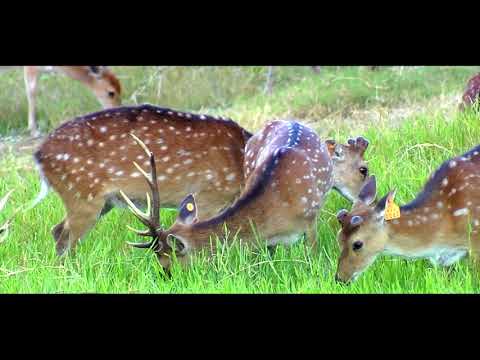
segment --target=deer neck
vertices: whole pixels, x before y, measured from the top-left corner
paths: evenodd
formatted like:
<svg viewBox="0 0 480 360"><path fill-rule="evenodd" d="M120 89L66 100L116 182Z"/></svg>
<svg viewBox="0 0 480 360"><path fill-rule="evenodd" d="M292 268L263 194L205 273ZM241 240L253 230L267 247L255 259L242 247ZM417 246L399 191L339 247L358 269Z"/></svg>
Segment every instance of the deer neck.
<svg viewBox="0 0 480 360"><path fill-rule="evenodd" d="M385 246L385 252L394 255L416 258L429 258L437 249L451 246L451 237L444 235L449 233L446 228L450 225L448 221L441 221L444 214L439 207L435 204L429 202L417 207L401 207L401 218L385 221L384 225L386 232L387 240Z"/></svg>
<svg viewBox="0 0 480 360"><path fill-rule="evenodd" d="M215 236L218 236L219 240L223 241L226 235L226 230L229 232L228 239L233 239L237 234L239 238L248 239L252 236L252 230L251 219L253 220L251 213L247 216L247 211L243 209L229 208L216 216L207 220L193 224L191 228L192 240L192 248L201 248L210 245L210 240L215 241Z"/></svg>

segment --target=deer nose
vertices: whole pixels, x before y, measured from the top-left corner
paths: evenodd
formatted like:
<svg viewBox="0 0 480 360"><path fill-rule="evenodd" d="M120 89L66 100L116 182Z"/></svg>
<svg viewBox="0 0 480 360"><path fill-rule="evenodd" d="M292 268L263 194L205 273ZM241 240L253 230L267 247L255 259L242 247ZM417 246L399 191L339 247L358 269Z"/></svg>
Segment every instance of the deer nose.
<svg viewBox="0 0 480 360"><path fill-rule="evenodd" d="M343 280L338 274L338 272L335 276L335 280L337 283L344 284L348 284L348 281Z"/></svg>

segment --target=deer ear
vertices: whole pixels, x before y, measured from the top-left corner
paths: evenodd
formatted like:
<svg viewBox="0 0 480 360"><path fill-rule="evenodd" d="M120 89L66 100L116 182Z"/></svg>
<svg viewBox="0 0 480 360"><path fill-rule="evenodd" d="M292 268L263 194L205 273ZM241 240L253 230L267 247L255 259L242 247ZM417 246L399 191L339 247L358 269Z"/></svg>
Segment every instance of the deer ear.
<svg viewBox="0 0 480 360"><path fill-rule="evenodd" d="M376 179L374 175L371 175L364 185L363 186L358 196L359 200L368 205L372 204L376 197Z"/></svg>
<svg viewBox="0 0 480 360"><path fill-rule="evenodd" d="M341 160L344 158L343 150L341 144L337 144L335 140L326 140L325 142L327 146L328 151L332 159Z"/></svg>
<svg viewBox="0 0 480 360"><path fill-rule="evenodd" d="M91 75L95 77L100 78L103 74L105 70L105 66L89 66L90 72Z"/></svg>
<svg viewBox="0 0 480 360"><path fill-rule="evenodd" d="M197 212L197 206L193 194L189 194L181 203L179 209L179 214L176 220L185 225L190 225L198 221Z"/></svg>
<svg viewBox="0 0 480 360"><path fill-rule="evenodd" d="M332 139L329 139L325 141L326 145L327 145L327 149L331 157L332 155L333 157L334 149L335 151L336 141Z"/></svg>

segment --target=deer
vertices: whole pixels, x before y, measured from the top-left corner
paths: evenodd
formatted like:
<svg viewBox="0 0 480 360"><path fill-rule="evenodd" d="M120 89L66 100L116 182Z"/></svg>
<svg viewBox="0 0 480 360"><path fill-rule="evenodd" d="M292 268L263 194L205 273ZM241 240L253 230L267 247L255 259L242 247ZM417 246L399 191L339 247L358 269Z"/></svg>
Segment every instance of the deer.
<svg viewBox="0 0 480 360"><path fill-rule="evenodd" d="M480 93L480 74L476 74L476 75L469 79L466 88L462 97L462 103L460 103L459 108L460 111L464 111L465 109L470 107L478 101Z"/></svg>
<svg viewBox="0 0 480 360"><path fill-rule="evenodd" d="M213 217L202 220L197 216L201 206L194 194L189 194L180 203L176 220L170 228L162 230L159 211L160 197L158 187L155 154L137 139L150 161L150 175L142 169L142 173L151 191L153 205L148 207L147 212L142 212L124 192L120 193L130 210L148 229L144 230L132 230L142 236L150 236L152 240L141 243L128 243L133 247L154 250L160 265L169 273L173 258L177 258L182 265L189 263L193 255L204 249L211 254L215 246L211 240L215 235L224 242L224 231L225 227L243 243L258 245L257 232L265 239L269 249L279 244L289 245L298 241L301 235L306 234L307 245L315 250L317 246L316 216L325 199L326 195L336 182L333 169L334 165L331 154L338 145L323 143L312 129L294 120L277 120L269 123L260 131L249 139L246 146L244 160L245 186L237 199L228 207ZM362 138L358 141L352 140L350 145L343 145L347 148L353 147L357 150L366 146L367 140ZM354 180L336 187L345 189ZM342 167L347 163L344 158L338 166ZM354 194L355 190L351 189L347 194Z"/></svg>
<svg viewBox="0 0 480 360"><path fill-rule="evenodd" d="M436 266L450 266L469 254L476 260L480 253L480 197L477 192L480 186L480 145L461 155L445 161L431 176L415 199L403 206L399 206L394 203L395 189L376 202L376 177L371 175L360 192L358 199L353 205L350 212L344 209L338 211L337 218L341 226L337 238L341 250L336 275L337 281L347 283L353 281L372 264L379 255L385 254L415 259L422 258L428 259Z"/></svg>
<svg viewBox="0 0 480 360"><path fill-rule="evenodd" d="M104 66L24 66L24 78L28 103L28 128L32 136L36 137L40 134L36 118L36 97L38 86L38 81L39 75L43 72L53 72L60 73L80 82L90 89L100 103L105 108L109 108L121 105L121 85L118 79L111 70ZM13 66L1 66L1 70L16 68Z"/></svg>
<svg viewBox="0 0 480 360"><path fill-rule="evenodd" d="M47 137L34 154L41 180L40 192L29 208L36 206L52 188L60 196L67 214L63 221L53 227L52 234L55 240L57 255L62 256L69 248L73 252L77 243L97 221L114 207L125 205L119 195L120 190L127 194L140 206L145 206L145 194L148 188L142 179L142 173L133 165L134 161L143 166L148 166L149 160L129 134L142 138L156 156L156 168L159 174L157 181L164 195L159 206L175 208L186 194L193 193L202 209L198 216L208 218L227 206L240 192L244 182L242 167L246 142L253 135L230 119L178 111L147 104L114 108L77 117L60 126Z"/></svg>

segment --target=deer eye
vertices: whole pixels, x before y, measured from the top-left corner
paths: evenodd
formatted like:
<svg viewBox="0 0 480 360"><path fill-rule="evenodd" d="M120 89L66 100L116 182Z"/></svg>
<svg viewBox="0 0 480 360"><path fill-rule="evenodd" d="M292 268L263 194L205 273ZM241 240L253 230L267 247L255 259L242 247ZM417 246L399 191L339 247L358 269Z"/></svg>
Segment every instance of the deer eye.
<svg viewBox="0 0 480 360"><path fill-rule="evenodd" d="M361 241L355 241L352 245L353 250L356 251L360 250L363 246L363 242Z"/></svg>
<svg viewBox="0 0 480 360"><path fill-rule="evenodd" d="M115 92L111 91L109 91L108 94L109 97L112 98L115 96Z"/></svg>
<svg viewBox="0 0 480 360"><path fill-rule="evenodd" d="M362 166L362 167L359 168L360 173L365 177L368 176L368 168Z"/></svg>

